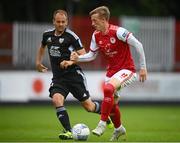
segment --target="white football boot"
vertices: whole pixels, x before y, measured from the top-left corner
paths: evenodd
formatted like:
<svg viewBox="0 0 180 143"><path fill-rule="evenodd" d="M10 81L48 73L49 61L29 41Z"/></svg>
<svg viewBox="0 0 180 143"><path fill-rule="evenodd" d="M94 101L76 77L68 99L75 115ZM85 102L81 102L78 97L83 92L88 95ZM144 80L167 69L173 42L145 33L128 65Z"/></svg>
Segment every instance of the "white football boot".
<svg viewBox="0 0 180 143"><path fill-rule="evenodd" d="M118 129L114 129L113 135L112 136L110 140L111 141L117 141L121 135L123 138L121 139L126 140L126 131L125 127L121 125Z"/></svg>
<svg viewBox="0 0 180 143"><path fill-rule="evenodd" d="M106 122L102 121L100 121L97 126L93 131L92 129L92 133L97 136L101 136L105 131L106 127Z"/></svg>

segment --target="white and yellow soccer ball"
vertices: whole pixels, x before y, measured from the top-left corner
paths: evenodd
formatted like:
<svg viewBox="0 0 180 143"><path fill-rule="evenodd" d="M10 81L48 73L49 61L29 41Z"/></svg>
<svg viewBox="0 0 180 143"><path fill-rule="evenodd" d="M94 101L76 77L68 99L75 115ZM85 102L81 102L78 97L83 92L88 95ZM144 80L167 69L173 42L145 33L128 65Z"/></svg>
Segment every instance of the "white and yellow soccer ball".
<svg viewBox="0 0 180 143"><path fill-rule="evenodd" d="M90 134L90 130L89 130L88 126L82 123L80 123L75 125L74 125L72 129L72 135L74 140L78 140L85 141L87 140Z"/></svg>

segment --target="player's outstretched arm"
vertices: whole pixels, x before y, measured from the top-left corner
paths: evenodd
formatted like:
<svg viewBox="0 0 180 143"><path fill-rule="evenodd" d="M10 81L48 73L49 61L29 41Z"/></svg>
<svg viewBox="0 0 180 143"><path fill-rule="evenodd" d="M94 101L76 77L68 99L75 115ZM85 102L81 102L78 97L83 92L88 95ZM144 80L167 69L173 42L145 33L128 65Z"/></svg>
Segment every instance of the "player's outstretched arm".
<svg viewBox="0 0 180 143"><path fill-rule="evenodd" d="M95 59L98 53L96 52L89 51L88 53L81 55L76 54L78 53L72 52L71 55L70 60L77 62L87 62L91 61Z"/></svg>

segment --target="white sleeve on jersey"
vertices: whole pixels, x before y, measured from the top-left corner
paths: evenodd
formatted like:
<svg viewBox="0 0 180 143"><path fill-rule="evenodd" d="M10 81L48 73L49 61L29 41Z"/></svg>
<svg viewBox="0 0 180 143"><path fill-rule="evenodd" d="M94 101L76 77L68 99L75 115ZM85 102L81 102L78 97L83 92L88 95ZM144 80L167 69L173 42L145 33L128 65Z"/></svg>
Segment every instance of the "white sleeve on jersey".
<svg viewBox="0 0 180 143"><path fill-rule="evenodd" d="M78 59L78 62L86 62L91 61L95 59L98 53L97 49L98 51L98 49L95 39L95 37L93 33L90 45L90 51L87 53L83 55L80 55Z"/></svg>
<svg viewBox="0 0 180 143"><path fill-rule="evenodd" d="M90 45L90 50L94 52L96 52L98 49L98 47L96 43L94 33L93 33Z"/></svg>
<svg viewBox="0 0 180 143"><path fill-rule="evenodd" d="M130 33L129 31L124 28L120 27L117 29L117 31L116 36L117 34L118 39L124 41L125 43Z"/></svg>
<svg viewBox="0 0 180 143"><path fill-rule="evenodd" d="M134 37L132 33L131 33L127 30L125 28L119 27L116 34L117 34L118 39L128 43L130 46L135 47L137 52L138 52L139 56L140 69L141 68L146 68L146 63L145 56L142 44Z"/></svg>
<svg viewBox="0 0 180 143"><path fill-rule="evenodd" d="M95 52L89 51L89 52L83 55L78 56L78 62L87 62L91 61L95 59L97 55L97 52Z"/></svg>
<svg viewBox="0 0 180 143"><path fill-rule="evenodd" d="M130 34L127 40L127 42L130 46L135 47L137 52L138 52L139 56L140 69L141 68L146 68L146 63L144 51L143 46L141 43L141 42L138 41L133 35L134 34Z"/></svg>

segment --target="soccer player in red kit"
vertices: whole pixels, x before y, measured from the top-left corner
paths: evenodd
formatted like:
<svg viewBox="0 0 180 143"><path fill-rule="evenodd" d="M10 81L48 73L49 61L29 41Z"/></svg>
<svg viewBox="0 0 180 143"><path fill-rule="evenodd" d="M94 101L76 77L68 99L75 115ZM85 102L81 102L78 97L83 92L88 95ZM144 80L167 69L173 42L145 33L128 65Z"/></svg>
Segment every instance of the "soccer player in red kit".
<svg viewBox="0 0 180 143"><path fill-rule="evenodd" d="M105 79L106 83L103 89L104 96L101 107L101 118L96 128L91 132L97 136L101 136L104 132L106 128L106 122L109 116L110 116L114 124L115 129L111 138L110 141L118 140L119 137L126 134L126 128L122 125L121 120L121 116L118 104L119 97L120 91L122 88L127 86L137 79L136 72L134 62L130 51L130 47L135 48L139 55L139 61L140 65L139 78L140 82L144 82L146 80L147 74L145 56L142 44L133 36L134 35L124 28L113 25L109 23L110 12L107 6L101 6L91 11L90 14L92 25L95 29L95 30L92 36L90 47L90 51L83 55L78 55L75 52L71 53L71 60L77 62L85 62L89 61L94 60L99 51L104 54L108 64L107 69L106 77Z"/></svg>

